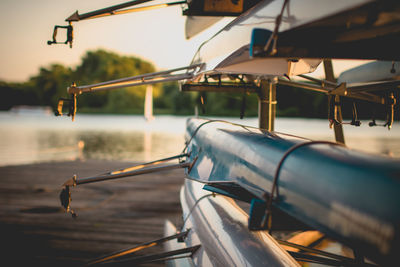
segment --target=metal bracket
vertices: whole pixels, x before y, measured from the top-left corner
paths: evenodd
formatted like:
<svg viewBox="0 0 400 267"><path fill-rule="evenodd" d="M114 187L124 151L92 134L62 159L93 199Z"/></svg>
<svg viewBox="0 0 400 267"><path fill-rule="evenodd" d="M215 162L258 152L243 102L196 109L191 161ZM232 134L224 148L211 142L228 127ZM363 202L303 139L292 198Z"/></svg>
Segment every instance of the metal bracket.
<svg viewBox="0 0 400 267"><path fill-rule="evenodd" d="M337 87L333 89L328 91L328 94L334 95L345 96L348 94L347 89L346 83L342 83L337 86Z"/></svg>
<svg viewBox="0 0 400 267"><path fill-rule="evenodd" d="M66 213L71 213L72 217L75 218L77 217L77 214L71 209L70 204L72 200L71 196L70 185L63 184L65 185L59 196L61 203L61 204L64 208ZM76 175L74 175L73 179L72 177L73 183L72 187L76 185Z"/></svg>
<svg viewBox="0 0 400 267"><path fill-rule="evenodd" d="M56 44L69 44L70 48L72 48L73 36L73 28L71 22L70 22L68 26L64 26L56 25L54 28L53 33L52 40L47 41L48 46L49 45ZM63 42L57 42L56 37L57 37L57 33L59 28L68 30L67 31L66 34L66 40Z"/></svg>
<svg viewBox="0 0 400 267"><path fill-rule="evenodd" d="M389 130L391 129L394 119L394 106L396 105L396 101L397 102L393 92L392 92L386 96L386 111L387 113L386 118L386 122L384 126L387 126Z"/></svg>
<svg viewBox="0 0 400 267"><path fill-rule="evenodd" d="M71 94L71 98L60 98L58 104L57 110L55 112L55 116L64 116L62 115L71 116L72 118L72 120L73 122L76 114L76 102L77 104L76 98L76 94ZM63 110L64 102L68 103L68 113L63 113Z"/></svg>
<svg viewBox="0 0 400 267"><path fill-rule="evenodd" d="M249 213L248 226L249 230L263 230L267 229L267 225L265 222L267 218L267 202L263 200L256 198L251 199L251 204Z"/></svg>

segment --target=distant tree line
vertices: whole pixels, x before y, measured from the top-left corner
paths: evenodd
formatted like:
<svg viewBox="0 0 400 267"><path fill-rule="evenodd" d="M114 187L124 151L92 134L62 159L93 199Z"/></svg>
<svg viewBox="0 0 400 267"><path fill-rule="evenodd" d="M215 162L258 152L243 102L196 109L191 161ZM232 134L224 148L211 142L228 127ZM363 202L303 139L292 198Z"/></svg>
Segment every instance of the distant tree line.
<svg viewBox="0 0 400 267"><path fill-rule="evenodd" d="M38 74L32 77L28 81L21 83L14 83L0 82L1 95L0 100L0 110L7 110L17 105L27 105L50 106L55 110L59 98L67 96L66 89L73 81L80 85L90 84L157 71L151 63L132 56L122 56L115 53L103 50L87 51L82 58L81 64L74 68L56 64L40 68ZM180 92L178 83L172 82L163 84L156 84L153 91L154 103L154 114L192 115L196 106L198 106L199 114L207 116L239 116L241 108L245 102L245 116L256 116L258 107L256 94L249 95L221 93L208 93L203 96L204 105L200 104L200 94L195 92ZM145 85L123 89L119 89L80 95L78 99L78 112L97 113L109 113L142 114L144 106ZM278 85L277 90L277 116L327 118L328 106L327 99L325 95L285 86ZM351 114L351 110L345 110L345 114Z"/></svg>

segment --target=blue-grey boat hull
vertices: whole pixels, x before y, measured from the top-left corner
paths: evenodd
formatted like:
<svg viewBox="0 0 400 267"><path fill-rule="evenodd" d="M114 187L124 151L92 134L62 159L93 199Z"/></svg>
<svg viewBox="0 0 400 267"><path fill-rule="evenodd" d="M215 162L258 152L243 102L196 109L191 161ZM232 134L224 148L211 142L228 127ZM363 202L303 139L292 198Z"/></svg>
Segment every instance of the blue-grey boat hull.
<svg viewBox="0 0 400 267"><path fill-rule="evenodd" d="M400 161L392 158L363 153L332 144L309 144L295 150L287 156L282 165L277 179L278 197L273 203L275 207L306 224L348 245L361 251L373 259L382 263L389 262L396 257L399 250L400 214ZM271 191L277 167L282 158L290 148L300 143L310 141L275 134L220 122L209 122L199 119L188 119L187 126L188 149L192 161L197 160L187 175L191 179L210 184L232 182L245 189L259 199L264 199Z"/></svg>

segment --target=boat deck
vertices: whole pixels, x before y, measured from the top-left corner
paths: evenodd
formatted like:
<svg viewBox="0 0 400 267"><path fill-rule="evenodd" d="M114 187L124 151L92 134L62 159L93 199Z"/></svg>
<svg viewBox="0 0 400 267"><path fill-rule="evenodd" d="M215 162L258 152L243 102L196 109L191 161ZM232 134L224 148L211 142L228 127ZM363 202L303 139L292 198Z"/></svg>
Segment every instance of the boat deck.
<svg viewBox="0 0 400 267"><path fill-rule="evenodd" d="M169 219L176 225L181 225L181 208L179 202L179 191L184 179L183 170L176 170L87 185L82 185L72 189L72 201L71 206L79 216L75 219L63 212L59 200L59 194L62 184L74 174L82 178L129 166L127 162L89 160L84 162L76 161L0 167L0 233L2 246L1 257L3 262L12 261L15 266L79 266L91 259L118 250L131 247L137 244L162 237L163 233L163 226L165 219ZM145 265L148 266L163 266L163 262ZM160 252L162 247L152 249L152 252Z"/></svg>

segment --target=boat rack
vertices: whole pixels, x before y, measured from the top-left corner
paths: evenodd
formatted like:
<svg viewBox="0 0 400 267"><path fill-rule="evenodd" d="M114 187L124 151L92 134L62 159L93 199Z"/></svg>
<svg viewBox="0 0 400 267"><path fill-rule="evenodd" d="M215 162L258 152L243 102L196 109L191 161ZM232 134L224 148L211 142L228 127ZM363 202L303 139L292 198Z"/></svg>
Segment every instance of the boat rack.
<svg viewBox="0 0 400 267"><path fill-rule="evenodd" d="M385 104L387 101L384 96L372 93L378 91L385 91L392 88L394 90L400 86L400 80L384 81L365 83L357 83L351 84L331 82L327 80L318 79L305 75L297 75L301 78L309 80L309 82L294 81L290 79L278 78L280 79L257 78L258 82L245 82L241 80L238 82L226 81L221 79L222 75L218 76L218 82L209 82L207 75L204 75L204 82L189 82L182 84L181 89L183 91L217 92L225 92L240 93L244 92L255 93L259 93L261 80L270 80L276 84L284 85L322 93L329 95L335 95L367 101L380 104Z"/></svg>

